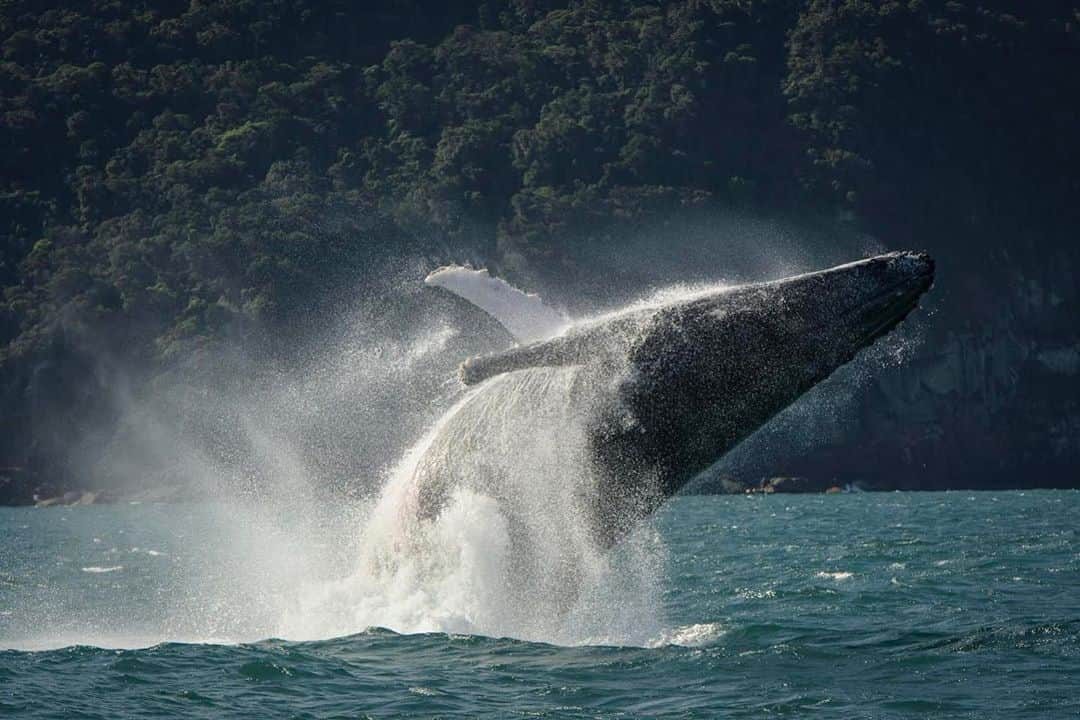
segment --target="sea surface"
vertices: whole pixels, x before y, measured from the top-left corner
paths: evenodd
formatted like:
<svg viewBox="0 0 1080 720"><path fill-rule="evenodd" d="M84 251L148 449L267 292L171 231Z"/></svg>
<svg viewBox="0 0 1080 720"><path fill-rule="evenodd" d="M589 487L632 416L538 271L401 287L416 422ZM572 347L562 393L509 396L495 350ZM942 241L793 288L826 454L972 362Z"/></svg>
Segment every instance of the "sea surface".
<svg viewBox="0 0 1080 720"><path fill-rule="evenodd" d="M384 627L348 627L363 615L338 614L333 624L312 622L329 606L293 601L298 585L314 581L309 569L321 552L335 560L319 569L331 583L356 547L334 538L349 531L347 514L304 534L305 552L297 554L287 526L252 520L253 510L207 505L144 505L0 510L0 716L24 718L331 718L450 717L713 718L1066 718L1080 715L1080 492L951 492L815 496L679 497L669 503L654 523L660 569L654 617L638 619L641 605L625 597L627 621L647 627L636 641L563 635L556 644L465 632L399 633ZM456 588L458 609L495 588L475 582ZM222 535L222 523L234 521L251 532ZM412 589L401 599L438 607Z"/></svg>

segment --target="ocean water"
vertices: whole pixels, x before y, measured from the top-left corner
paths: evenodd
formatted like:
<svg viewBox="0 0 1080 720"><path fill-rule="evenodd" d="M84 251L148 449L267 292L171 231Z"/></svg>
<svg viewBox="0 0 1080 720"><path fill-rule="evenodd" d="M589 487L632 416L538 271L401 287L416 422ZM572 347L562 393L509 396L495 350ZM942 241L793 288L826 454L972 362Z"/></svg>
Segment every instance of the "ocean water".
<svg viewBox="0 0 1080 720"><path fill-rule="evenodd" d="M364 520L342 507L326 513L228 505L158 505L0 510L0 716L35 718L663 717L668 718L1062 718L1080 715L1080 493L1074 492L935 493L676 498L625 547L616 548L579 599L559 605L570 620L558 625L528 623L532 605L549 615L551 599L512 593L513 573L490 557L500 544L482 505L463 506L452 533L436 534L430 547L455 550L428 563L385 571L387 556L365 552Z"/></svg>

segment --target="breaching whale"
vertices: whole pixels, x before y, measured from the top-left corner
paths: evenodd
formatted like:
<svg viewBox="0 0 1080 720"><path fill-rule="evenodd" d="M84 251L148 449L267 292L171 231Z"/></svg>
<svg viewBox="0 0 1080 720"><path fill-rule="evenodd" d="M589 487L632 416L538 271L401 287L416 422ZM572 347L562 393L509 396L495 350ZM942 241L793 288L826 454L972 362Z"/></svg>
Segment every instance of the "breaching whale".
<svg viewBox="0 0 1080 720"><path fill-rule="evenodd" d="M459 268L438 270L427 279L473 301L514 331L514 313L531 315L538 331L517 333L525 343L499 353L465 360L460 369L461 380L474 388L445 419L417 465L412 483L419 517L436 517L453 491L465 485L500 500L510 500L508 478L484 471L484 457L500 450L484 445L496 431L511 426L517 434L531 432L533 414L580 427L580 441L565 451L579 453L588 481L577 487L575 501L596 542L610 547L675 493L784 408L899 324L917 305L934 280L934 263L926 253L894 252L824 270L782 279L709 291L652 306L634 308L590 321L569 325L531 297L482 272ZM482 282L468 283L470 273Z"/></svg>

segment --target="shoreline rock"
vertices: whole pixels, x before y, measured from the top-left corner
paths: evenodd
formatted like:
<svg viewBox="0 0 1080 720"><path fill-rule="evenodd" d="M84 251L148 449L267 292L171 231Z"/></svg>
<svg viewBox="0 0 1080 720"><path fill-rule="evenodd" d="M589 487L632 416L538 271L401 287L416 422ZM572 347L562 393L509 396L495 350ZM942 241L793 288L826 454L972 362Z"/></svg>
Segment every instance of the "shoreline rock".
<svg viewBox="0 0 1080 720"><path fill-rule="evenodd" d="M818 478L811 476L774 476L763 478L756 483L749 482L732 476L723 475L705 482L692 494L715 495L750 494L833 494L868 490L857 483L843 483L833 477L827 478Z"/></svg>
<svg viewBox="0 0 1080 720"><path fill-rule="evenodd" d="M103 494L99 492L73 490L60 495L36 500L34 507L42 508L58 506L83 506L95 504Z"/></svg>
<svg viewBox="0 0 1080 720"><path fill-rule="evenodd" d="M762 480L757 491L764 494L825 493L837 488L833 491L838 493L841 489L833 478L823 479L802 476L779 476Z"/></svg>

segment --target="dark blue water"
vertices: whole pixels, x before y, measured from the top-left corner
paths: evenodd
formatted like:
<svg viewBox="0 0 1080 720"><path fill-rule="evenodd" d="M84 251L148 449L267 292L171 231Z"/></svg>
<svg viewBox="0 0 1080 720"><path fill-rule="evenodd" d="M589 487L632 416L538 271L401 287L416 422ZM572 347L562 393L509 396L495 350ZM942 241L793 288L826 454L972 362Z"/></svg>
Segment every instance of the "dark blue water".
<svg viewBox="0 0 1080 720"><path fill-rule="evenodd" d="M284 578L257 548L215 542L220 508L135 506L0 511L0 647L0 670L0 715L31 718L204 717L317 718L402 717L581 717L1060 718L1080 715L1080 554L1076 532L1080 492L1017 492L678 498L656 520L666 548L660 623L669 630L646 647L565 646L475 635L399 634L377 627L330 639L298 643L271 639L235 644L157 642L168 637L259 632L259 621L245 627L243 616L264 617L267 589ZM145 645L139 649L102 649L92 644Z"/></svg>

